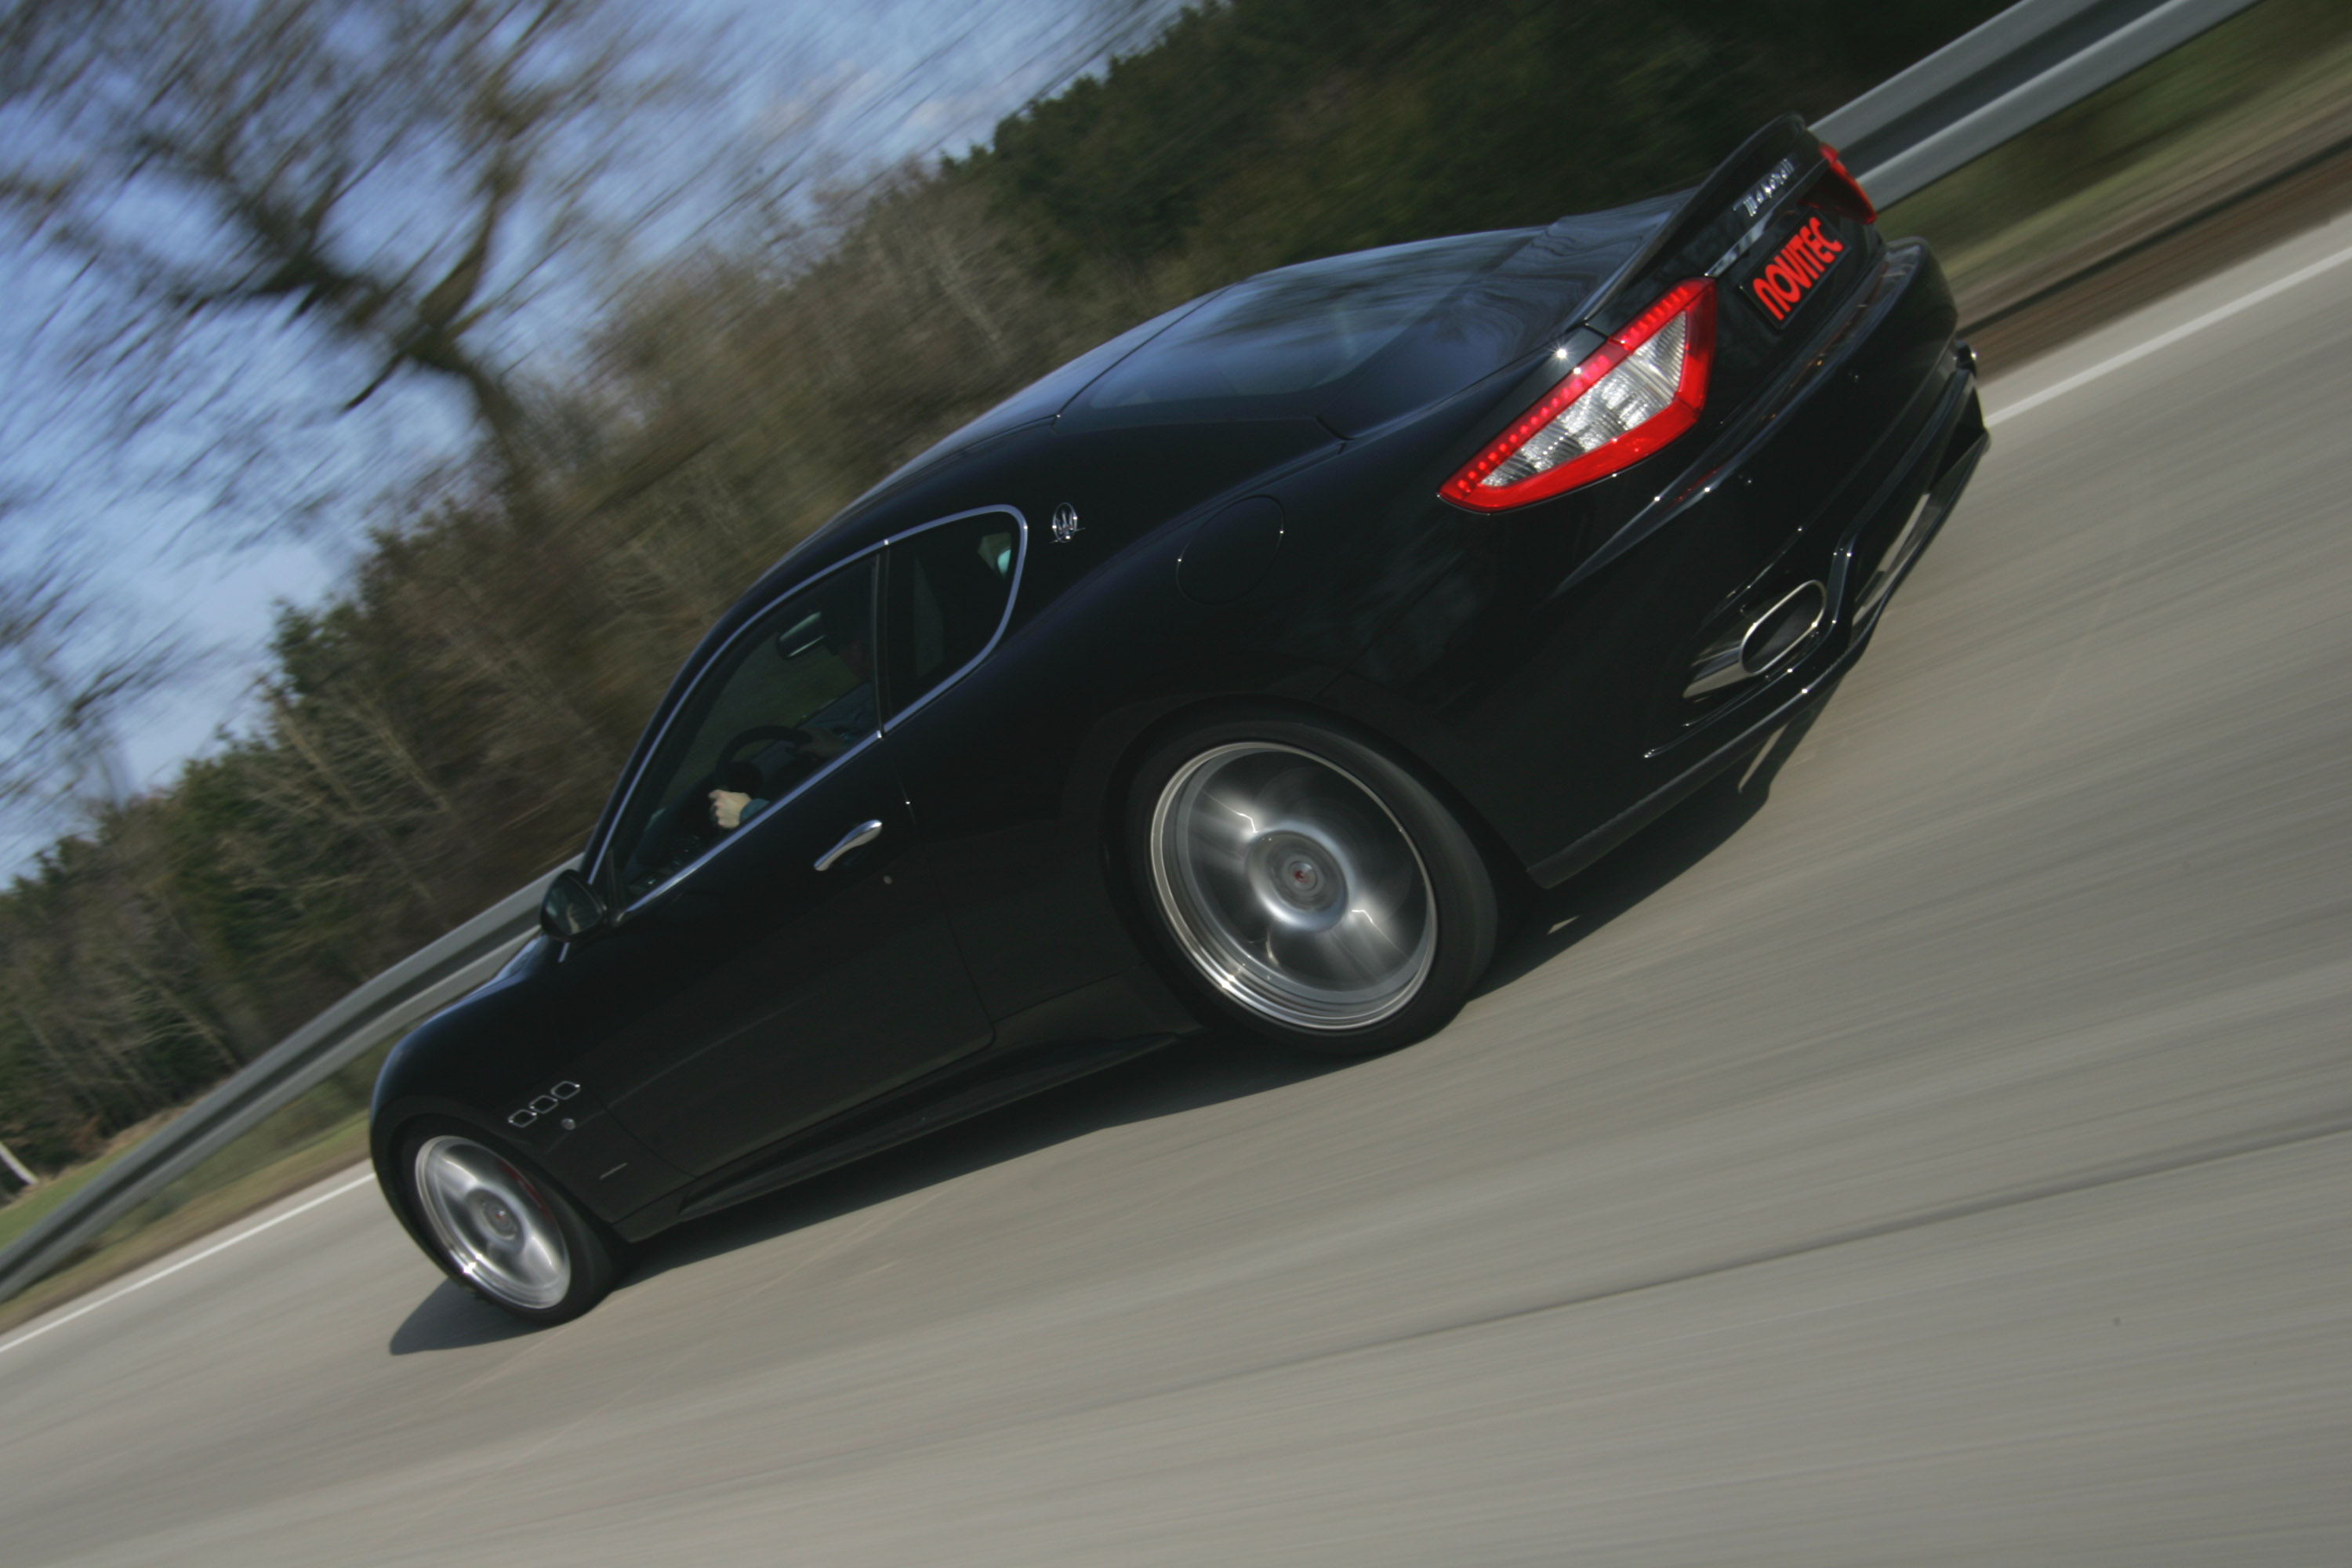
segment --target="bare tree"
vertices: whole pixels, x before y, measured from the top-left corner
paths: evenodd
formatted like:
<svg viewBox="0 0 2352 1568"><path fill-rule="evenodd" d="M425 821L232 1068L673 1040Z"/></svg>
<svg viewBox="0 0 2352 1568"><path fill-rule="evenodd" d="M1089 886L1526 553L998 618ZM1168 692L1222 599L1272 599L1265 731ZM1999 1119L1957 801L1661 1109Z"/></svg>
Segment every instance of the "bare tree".
<svg viewBox="0 0 2352 1568"><path fill-rule="evenodd" d="M530 300L593 269L584 242L624 233L676 179L630 180L663 141L640 121L680 87L679 48L652 49L647 30L601 0L0 0L0 210L32 245L74 269L52 303L85 374L112 385L126 430L210 404L211 450L238 399L218 395L231 375L325 372L318 402L348 411L403 377L453 388L490 443L509 482L528 488L526 401L518 384L511 328Z"/></svg>
<svg viewBox="0 0 2352 1568"><path fill-rule="evenodd" d="M54 555L12 572L0 571L0 724L5 724L8 744L0 750L0 813L31 829L50 828L123 801L130 788L120 744L119 723L125 710L163 685L177 660L167 639L95 623L101 618L77 575Z"/></svg>

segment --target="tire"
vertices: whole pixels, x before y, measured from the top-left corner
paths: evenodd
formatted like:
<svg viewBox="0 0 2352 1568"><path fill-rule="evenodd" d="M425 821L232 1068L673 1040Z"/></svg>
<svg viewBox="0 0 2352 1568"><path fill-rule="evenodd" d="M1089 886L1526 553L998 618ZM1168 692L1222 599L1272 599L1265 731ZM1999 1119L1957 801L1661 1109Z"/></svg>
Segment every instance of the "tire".
<svg viewBox="0 0 2352 1568"><path fill-rule="evenodd" d="M476 1130L453 1121L420 1124L404 1139L398 1171L419 1237L443 1270L484 1300L533 1324L552 1325L578 1317L601 1301L617 1281L626 1261L625 1246L573 1204L559 1186L521 1154Z"/></svg>
<svg viewBox="0 0 2352 1568"><path fill-rule="evenodd" d="M1427 784L1381 750L1335 728L1292 716L1233 717L1188 729L1157 744L1140 763L1128 802L1125 856L1148 944L1205 1019L1231 1023L1263 1037L1321 1054L1357 1056L1393 1049L1434 1033L1455 1015L1491 961L1499 924L1495 882L1469 832Z"/></svg>

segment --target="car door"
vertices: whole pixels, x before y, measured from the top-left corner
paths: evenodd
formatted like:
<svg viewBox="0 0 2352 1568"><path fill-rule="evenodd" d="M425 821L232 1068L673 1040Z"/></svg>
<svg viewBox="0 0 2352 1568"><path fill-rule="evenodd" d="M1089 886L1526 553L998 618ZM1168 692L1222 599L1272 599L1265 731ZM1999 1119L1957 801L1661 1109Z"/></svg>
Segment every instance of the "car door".
<svg viewBox="0 0 2352 1568"><path fill-rule="evenodd" d="M624 908L609 935L566 949L562 960L578 1028L590 1039L578 1079L666 1160L689 1173L706 1173L986 1044L990 1032L938 902L878 722L873 627L879 553L869 552L796 591L752 620L712 658L653 748L598 858L598 878Z"/></svg>
<svg viewBox="0 0 2352 1568"><path fill-rule="evenodd" d="M1086 682L1087 670L1043 669L1021 647L995 647L1009 605L1038 574L1065 569L1070 546L1039 537L1024 544L1010 575L989 570L1031 530L1017 514L1002 510L951 518L891 542L885 612L887 666L893 707L885 721L940 893L983 1005L997 1020L1137 962L1116 912L1091 896L1104 879L1094 847L1074 857L1061 830L1067 755L1038 742L1065 727L1050 706L1069 685Z"/></svg>

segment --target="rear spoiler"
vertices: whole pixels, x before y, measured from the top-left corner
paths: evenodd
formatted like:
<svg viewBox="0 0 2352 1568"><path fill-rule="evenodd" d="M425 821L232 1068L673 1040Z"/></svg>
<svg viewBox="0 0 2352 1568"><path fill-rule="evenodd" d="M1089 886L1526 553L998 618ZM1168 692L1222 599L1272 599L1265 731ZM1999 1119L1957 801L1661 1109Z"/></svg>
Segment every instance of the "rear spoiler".
<svg viewBox="0 0 2352 1568"><path fill-rule="evenodd" d="M1685 195L1649 239L1594 296L1581 321L1605 335L1619 331L1666 289L1692 277L1722 275L1759 241L1784 205L1813 189L1824 177L1834 181L1864 220L1875 217L1867 200L1832 150L1825 147L1799 117L1790 113L1761 128Z"/></svg>

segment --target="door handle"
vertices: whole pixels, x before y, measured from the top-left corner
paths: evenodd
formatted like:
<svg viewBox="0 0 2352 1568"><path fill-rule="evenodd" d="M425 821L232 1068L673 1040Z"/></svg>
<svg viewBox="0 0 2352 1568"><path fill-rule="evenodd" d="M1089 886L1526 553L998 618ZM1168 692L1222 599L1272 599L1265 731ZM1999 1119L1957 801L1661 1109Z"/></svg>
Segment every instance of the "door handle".
<svg viewBox="0 0 2352 1568"><path fill-rule="evenodd" d="M827 871L843 857L851 851L877 839L884 830L884 822L877 819L867 821L852 829L829 850L814 862L814 868L819 872Z"/></svg>

